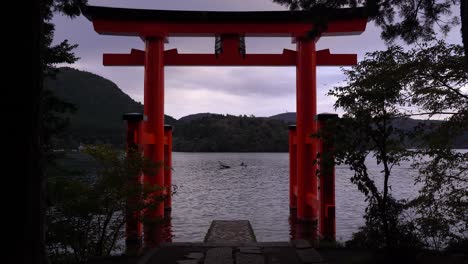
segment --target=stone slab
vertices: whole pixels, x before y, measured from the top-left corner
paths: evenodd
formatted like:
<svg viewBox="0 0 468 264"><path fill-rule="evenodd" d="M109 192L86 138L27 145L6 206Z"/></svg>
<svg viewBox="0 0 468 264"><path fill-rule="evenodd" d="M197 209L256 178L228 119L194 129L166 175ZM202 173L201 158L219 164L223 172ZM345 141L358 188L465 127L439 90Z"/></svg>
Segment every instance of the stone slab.
<svg viewBox="0 0 468 264"><path fill-rule="evenodd" d="M261 249L258 247L240 247L238 248L240 253L255 254L261 254Z"/></svg>
<svg viewBox="0 0 468 264"><path fill-rule="evenodd" d="M291 247L291 244L288 242L259 242L258 244L257 242L257 246L262 247Z"/></svg>
<svg viewBox="0 0 468 264"><path fill-rule="evenodd" d="M158 248L149 252L137 263L144 264L172 263L177 264L199 264L203 263L208 264L231 264L252 263L275 264L284 264L325 263L323 259L315 249L311 248L300 249L296 248L295 244L286 242L280 242L244 243L241 242L237 243L230 243L235 246L212 247L213 244L227 244L225 243L203 243L200 247L200 243L178 243L166 244L165 247Z"/></svg>
<svg viewBox="0 0 468 264"><path fill-rule="evenodd" d="M207 247L237 247L244 246L244 243L240 242L230 241L232 242L229 241L225 242L207 242L203 244Z"/></svg>
<svg viewBox="0 0 468 264"><path fill-rule="evenodd" d="M255 242L256 240L253 230L248 220L213 220L207 233L205 237L204 242Z"/></svg>
<svg viewBox="0 0 468 264"><path fill-rule="evenodd" d="M199 262L199 260L195 260L191 259L193 260L179 260L178 259L177 264L198 264Z"/></svg>
<svg viewBox="0 0 468 264"><path fill-rule="evenodd" d="M218 264L222 263L229 264L233 264L232 252L232 248L228 247L223 247L221 248L211 248L207 250L206 255L204 262L204 264Z"/></svg>
<svg viewBox="0 0 468 264"><path fill-rule="evenodd" d="M202 263L202 259L188 259L187 256L194 252L198 252L202 253L206 252L207 248L201 247L192 247L180 246L182 247L174 246L169 246L171 247L158 248L152 256L144 262L140 262L139 264L149 264L170 263L175 264L179 261L184 264L197 263Z"/></svg>
<svg viewBox="0 0 468 264"><path fill-rule="evenodd" d="M290 242L297 248L295 249L303 249L312 248L312 247L308 241L304 240L295 240L293 241Z"/></svg>
<svg viewBox="0 0 468 264"><path fill-rule="evenodd" d="M159 247L163 248L166 247L202 247L206 246L205 243L201 242L164 242L159 245Z"/></svg>
<svg viewBox="0 0 468 264"><path fill-rule="evenodd" d="M265 263L263 255L251 254L238 253L240 252L236 253L236 264L263 264Z"/></svg>
<svg viewBox="0 0 468 264"><path fill-rule="evenodd" d="M290 245L289 247L267 247L262 249L262 255L264 255L266 262L266 264L302 264L297 256L296 251L296 249Z"/></svg>
<svg viewBox="0 0 468 264"><path fill-rule="evenodd" d="M199 260L203 258L204 254L199 252L192 252L188 254L185 257L189 259L192 259Z"/></svg>
<svg viewBox="0 0 468 264"><path fill-rule="evenodd" d="M315 249L311 248L307 249L303 249L297 250L296 251L298 257L302 263L321 263L323 262L323 258L320 255Z"/></svg>

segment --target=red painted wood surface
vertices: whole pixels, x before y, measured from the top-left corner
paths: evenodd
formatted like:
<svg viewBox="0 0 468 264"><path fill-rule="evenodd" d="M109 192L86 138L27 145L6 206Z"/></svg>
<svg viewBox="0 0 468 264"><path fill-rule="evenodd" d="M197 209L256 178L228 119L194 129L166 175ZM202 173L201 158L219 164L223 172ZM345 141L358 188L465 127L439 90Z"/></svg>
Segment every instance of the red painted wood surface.
<svg viewBox="0 0 468 264"><path fill-rule="evenodd" d="M289 182L289 199L290 209L297 209L297 191L295 191L297 188L297 157L296 136L297 136L296 131L296 127L294 126L290 126L289 129L289 177L290 175Z"/></svg>
<svg viewBox="0 0 468 264"><path fill-rule="evenodd" d="M141 194L138 194L127 197L126 206L126 213L125 236L126 251L131 254L137 253L140 249L141 245L142 231L142 225L140 221L140 211L136 209L141 198ZM131 155L135 152L139 152L138 145L140 140L139 136L141 127L140 125L141 121L131 120L127 120L127 132L126 139L127 155ZM132 188L133 186L137 187L141 181L141 175L139 174L129 179L128 185Z"/></svg>
<svg viewBox="0 0 468 264"><path fill-rule="evenodd" d="M318 128L322 136L318 142L319 147L318 150L320 154L320 160L319 164L320 168L319 180L320 184L320 205L319 228L319 233L322 238L335 240L336 236L336 228L335 205L335 168L333 160L333 135L323 135L325 133L331 133L330 131L326 132L326 128L327 120L333 118L337 118L337 116L330 115L322 116L323 117L318 119Z"/></svg>
<svg viewBox="0 0 468 264"><path fill-rule="evenodd" d="M167 66L296 66L297 62L297 52L292 50L284 49L282 54L246 54L244 58L238 52L224 53L219 56L212 54L179 54L176 48L164 51L164 65ZM145 52L137 49L132 49L130 54L103 54L103 64L106 66L144 66L145 56ZM351 66L357 64L357 54L331 54L329 49L316 51L317 61L317 66Z"/></svg>
<svg viewBox="0 0 468 264"><path fill-rule="evenodd" d="M150 187L158 186L159 187L164 187L164 95L164 66L163 62L164 50L164 38L156 37L146 39L146 44L144 80L144 104L143 133L154 135L155 142L151 144L143 144L144 155L158 166L149 173L144 174L144 184ZM154 224L153 221L164 217L164 202L156 202L153 209L147 209L144 216L147 220L144 225L144 236L145 246L152 247L158 244L161 240L163 236L160 225ZM160 191L153 192L152 196L162 196L164 192Z"/></svg>
<svg viewBox="0 0 468 264"><path fill-rule="evenodd" d="M172 194L171 196L172 188L172 126L165 126L165 133L164 156L164 181L165 191L166 195L165 206L164 205L165 210L171 210L172 206Z"/></svg>
<svg viewBox="0 0 468 264"><path fill-rule="evenodd" d="M307 193L311 193L315 197L317 197L317 179L315 171L316 167L313 162L316 151L316 143L314 139L311 143L305 142L309 137L316 132L316 124L314 121L317 107L316 102L316 63L315 40L305 38L297 40L297 49L298 55L296 76L297 84L296 104L297 110L296 124L297 142L297 184L298 188L297 203L297 216L299 220L306 221L313 221L318 219L318 208L310 205L307 201Z"/></svg>
<svg viewBox="0 0 468 264"><path fill-rule="evenodd" d="M170 23L147 21L118 20L106 19L93 19L94 30L100 34L111 35L150 37L156 36L167 37L179 36L190 37L213 36L223 34L238 34L246 36L271 37L304 37L313 29L313 25L309 22L299 23L246 23L239 22L227 23ZM330 21L327 28L322 34L324 36L340 36L361 34L365 29L367 22L367 18L354 18L354 19Z"/></svg>

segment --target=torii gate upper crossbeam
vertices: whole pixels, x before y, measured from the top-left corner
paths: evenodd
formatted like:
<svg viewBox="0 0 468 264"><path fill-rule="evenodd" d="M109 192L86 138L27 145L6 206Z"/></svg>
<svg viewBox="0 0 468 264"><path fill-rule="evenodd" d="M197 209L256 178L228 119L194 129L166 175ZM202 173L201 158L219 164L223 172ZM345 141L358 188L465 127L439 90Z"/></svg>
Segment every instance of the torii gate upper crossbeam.
<svg viewBox="0 0 468 264"><path fill-rule="evenodd" d="M96 32L107 35L148 36L213 36L217 34L239 34L245 36L254 36L299 37L307 35L319 21L326 21L327 27L321 31L321 36L353 35L362 33L366 28L367 19L364 8L334 9L316 9L308 11L264 11L242 12L194 11L146 10L87 6L83 11L85 16L92 21Z"/></svg>
<svg viewBox="0 0 468 264"><path fill-rule="evenodd" d="M179 54L176 49L164 51L164 65L167 66L296 66L297 62L297 52L292 50L285 49L282 54L246 54L244 58L237 53L222 54L218 57L213 54ZM132 49L130 54L103 54L103 64L106 66L144 66L144 60L145 52L140 50ZM329 49L316 51L317 59L317 66L351 66L357 64L357 55L353 54L330 54Z"/></svg>

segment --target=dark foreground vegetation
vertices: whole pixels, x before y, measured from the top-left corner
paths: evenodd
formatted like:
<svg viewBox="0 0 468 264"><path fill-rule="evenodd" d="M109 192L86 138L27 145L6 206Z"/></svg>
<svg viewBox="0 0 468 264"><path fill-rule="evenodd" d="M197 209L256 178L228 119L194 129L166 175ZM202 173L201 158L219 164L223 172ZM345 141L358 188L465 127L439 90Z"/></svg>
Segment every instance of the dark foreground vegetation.
<svg viewBox="0 0 468 264"><path fill-rule="evenodd" d="M421 254L465 254L468 243L468 152L461 152L451 149L451 145L457 136L468 131L468 91L463 89L468 83L468 75L463 69L463 49L459 46L435 41L407 50L393 45L388 50L369 53L357 66L345 71L348 81L346 85L335 87L328 93L338 98L334 107L344 109L345 113L341 119L329 122L328 128L321 131L316 136L324 140L335 140L335 158L318 156L318 162L334 162L348 166L354 173L350 180L365 196L368 203L365 213L365 224L346 244L347 248L369 249L374 253L372 261L383 262L414 260ZM392 169L404 161L410 161L419 174L413 180L421 186L417 198L405 200L394 197L389 179L397 176ZM444 123L435 125L428 122L419 124L410 130L404 130L396 126L393 120L404 117L423 116L429 121L435 115L443 117ZM371 173L366 162L367 157L373 157L381 172ZM421 149L408 149L405 142L421 142ZM382 178L382 184L377 184L376 178Z"/></svg>
<svg viewBox="0 0 468 264"><path fill-rule="evenodd" d="M119 150L107 145L88 146L80 153L71 153L72 157L57 157L54 163L48 165L48 199L46 244L50 260L54 263L87 263L90 259L125 253L129 255L136 255L140 252L125 250L125 233L124 226L126 222L127 212L138 217L138 221L143 222L148 221L144 216L135 212L150 210L155 204L162 203L166 199L166 195L154 195L159 191L164 190L161 186L145 184L141 185L137 183L137 178L141 172L151 175L153 169L161 166L142 157L139 152L132 152L125 154ZM165 219L158 219L155 224L164 224ZM127 203L129 197L134 197L134 202L130 204ZM171 190L167 190L171 195L175 193L171 186Z"/></svg>

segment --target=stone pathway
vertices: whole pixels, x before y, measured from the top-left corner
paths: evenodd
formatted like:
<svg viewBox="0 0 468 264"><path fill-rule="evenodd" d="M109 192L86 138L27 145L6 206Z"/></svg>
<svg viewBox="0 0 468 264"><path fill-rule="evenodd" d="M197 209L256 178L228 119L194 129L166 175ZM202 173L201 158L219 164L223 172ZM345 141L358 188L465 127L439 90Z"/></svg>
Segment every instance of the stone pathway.
<svg viewBox="0 0 468 264"><path fill-rule="evenodd" d="M256 241L254 233L250 223L248 220L214 220L211 224L205 237L204 242L252 242Z"/></svg>
<svg viewBox="0 0 468 264"><path fill-rule="evenodd" d="M205 237L205 242L197 243L183 243L179 242L169 243L163 243L157 248L149 252L142 258L138 264L248 264L295 264L318 263L324 263L323 259L317 251L306 241L302 240L287 242L256 242L255 236L249 221L242 220L230 221L225 221L215 220L212 223Z"/></svg>
<svg viewBox="0 0 468 264"><path fill-rule="evenodd" d="M317 251L306 241L301 241L281 242L218 242L184 243L177 242L160 244L160 247L150 252L141 260L139 264L157 264L161 263L168 264L294 264L317 263L325 263L323 259Z"/></svg>

